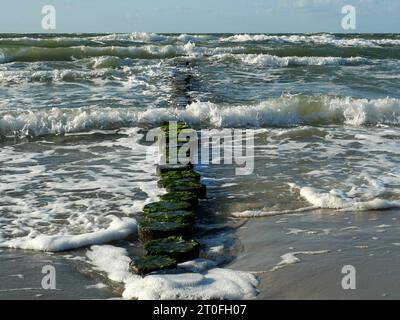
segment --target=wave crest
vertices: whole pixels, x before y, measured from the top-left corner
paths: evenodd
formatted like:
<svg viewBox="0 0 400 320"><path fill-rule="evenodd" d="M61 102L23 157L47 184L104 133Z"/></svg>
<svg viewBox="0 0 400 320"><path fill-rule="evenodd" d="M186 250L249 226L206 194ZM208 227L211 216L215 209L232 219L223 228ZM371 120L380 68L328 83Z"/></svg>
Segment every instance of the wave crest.
<svg viewBox="0 0 400 320"><path fill-rule="evenodd" d="M342 38L338 38L334 35L330 34L298 35L279 35L257 34L238 34L225 38L221 38L220 42L265 42L295 44L309 44L309 43L321 45L331 45L341 47L376 47L392 45L393 46L400 46L400 39L393 39L389 38L383 39L377 39L349 38L344 39Z"/></svg>
<svg viewBox="0 0 400 320"><path fill-rule="evenodd" d="M279 98L266 100L257 104L232 106L220 105L209 102L195 102L182 109L150 108L146 109L132 108L127 109L119 108L95 108L64 109L54 108L46 111L38 110L25 111L21 110L11 111L4 111L0 115L0 136L32 136L80 132L98 129L117 129L122 127L139 126L156 126L165 121L180 120L188 122L201 128L213 127L244 128L285 127L303 125L320 125L343 124L356 126L371 125L400 125L400 100L391 98L369 100L346 97L285 95Z"/></svg>
<svg viewBox="0 0 400 320"><path fill-rule="evenodd" d="M305 66L317 66L340 65L356 65L372 63L372 61L368 59L361 57L352 57L348 58L327 56L329 57L309 56L304 57L296 56L279 56L267 54L224 54L217 56L217 60L224 60L228 59L237 60L249 65L276 67Z"/></svg>

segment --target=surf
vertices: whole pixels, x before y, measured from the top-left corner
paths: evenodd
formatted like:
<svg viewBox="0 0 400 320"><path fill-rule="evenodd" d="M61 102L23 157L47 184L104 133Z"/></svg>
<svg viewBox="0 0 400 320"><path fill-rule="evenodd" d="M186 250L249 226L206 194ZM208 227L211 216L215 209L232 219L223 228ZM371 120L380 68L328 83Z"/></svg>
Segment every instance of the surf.
<svg viewBox="0 0 400 320"><path fill-rule="evenodd" d="M137 108L97 108L96 106L72 109L66 109L54 108L46 110L30 110L0 111L0 135L4 137L17 136L23 137L84 132L97 129L110 130L126 127L141 126L145 128L151 128L167 121L184 121L192 124L200 128L246 128L290 127L310 125L316 126L322 125L376 126L381 125L400 126L400 100L395 98L373 99L360 99L348 97L289 95L284 95L278 98L267 99L258 103L245 105L228 105L197 101L182 109L176 108L160 108L150 107L145 109Z"/></svg>

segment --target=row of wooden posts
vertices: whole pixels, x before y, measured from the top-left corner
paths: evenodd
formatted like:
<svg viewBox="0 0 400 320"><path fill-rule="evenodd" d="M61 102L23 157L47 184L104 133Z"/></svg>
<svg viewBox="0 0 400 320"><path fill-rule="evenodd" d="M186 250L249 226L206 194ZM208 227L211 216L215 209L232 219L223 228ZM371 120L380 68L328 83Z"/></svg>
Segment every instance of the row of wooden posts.
<svg viewBox="0 0 400 320"><path fill-rule="evenodd" d="M196 210L199 200L206 198L206 187L200 181L200 174L194 171L192 163L184 164L179 162L172 164L168 162L168 153L174 148L175 152L177 147L169 144L169 136L173 134L179 135L183 130L192 130L186 123L178 122L172 131L169 122L160 127L165 143L166 141L164 159L167 159L167 163L157 166L157 172L159 176L158 187L166 189L167 193L160 196L160 201L151 203L144 206L142 215L138 227L138 237L145 250L145 256L133 258L130 267L132 272L142 275L159 270L176 268L178 263L194 259L199 256L200 245L194 238L196 215ZM178 150L180 144L186 141L178 141Z"/></svg>

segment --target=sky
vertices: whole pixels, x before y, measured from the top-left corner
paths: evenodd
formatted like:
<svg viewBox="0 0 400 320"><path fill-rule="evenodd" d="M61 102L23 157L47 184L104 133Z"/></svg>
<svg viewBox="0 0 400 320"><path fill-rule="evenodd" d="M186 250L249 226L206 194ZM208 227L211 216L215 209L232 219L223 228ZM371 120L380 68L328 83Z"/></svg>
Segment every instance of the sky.
<svg viewBox="0 0 400 320"><path fill-rule="evenodd" d="M293 33L310 32L350 32L343 29L341 22L344 15L341 11L344 5L353 5L356 9L356 30L351 31L358 33L400 33L400 0L394 0L1 0L0 8L0 33L41 33L45 32L66 33L140 32L173 33ZM43 5L53 5L56 10L56 30L43 30L42 25L42 20L45 15L41 13Z"/></svg>

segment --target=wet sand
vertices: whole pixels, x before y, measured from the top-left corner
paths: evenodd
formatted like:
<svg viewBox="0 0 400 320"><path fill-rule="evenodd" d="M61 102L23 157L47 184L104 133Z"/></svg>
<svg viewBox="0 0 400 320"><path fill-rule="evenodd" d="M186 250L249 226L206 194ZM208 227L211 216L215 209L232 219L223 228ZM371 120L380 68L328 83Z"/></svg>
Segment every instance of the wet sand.
<svg viewBox="0 0 400 320"><path fill-rule="evenodd" d="M1 249L0 254L1 267L0 270L0 300L14 299L25 300L76 299L106 299L115 297L111 289L98 284L102 283L101 279L97 279L86 275L79 271L79 264L64 258L60 255L56 255L37 252L18 250L7 250ZM43 277L47 274L42 274L42 268L47 265L51 265L55 267L56 273L56 290L44 290L41 285Z"/></svg>
<svg viewBox="0 0 400 320"><path fill-rule="evenodd" d="M400 293L399 283L400 277L400 246L398 210L369 212L351 213L340 212L334 213L328 210L302 214L270 217L249 220L247 224L238 230L237 234L243 246L243 250L229 267L240 270L249 271L266 271L257 274L260 281L260 293L257 299L400 299ZM344 290L341 285L342 279L345 275L341 273L344 265L353 265L356 270L356 290ZM300 262L284 266L274 271L270 271L280 263L282 255L291 252L326 251L330 252L315 254L297 254Z"/></svg>

